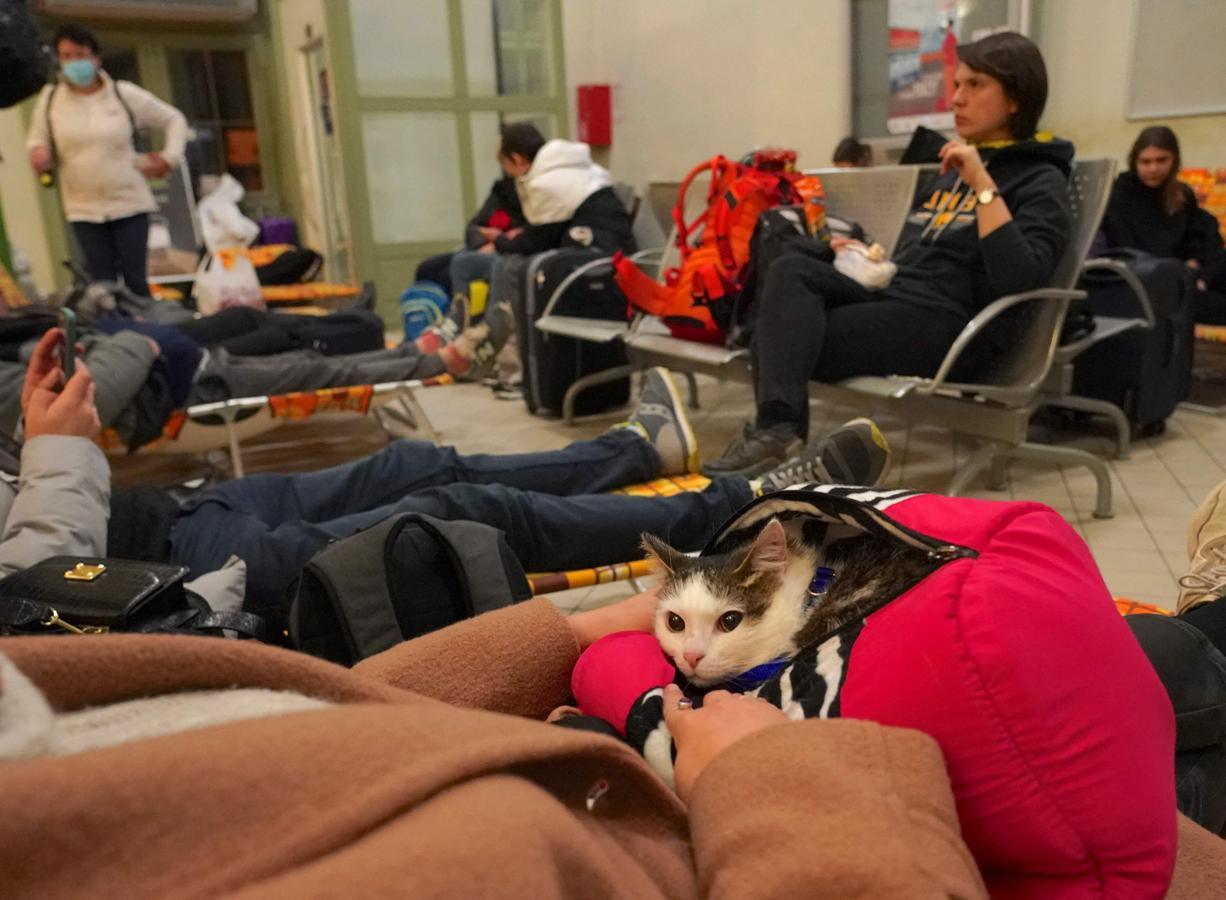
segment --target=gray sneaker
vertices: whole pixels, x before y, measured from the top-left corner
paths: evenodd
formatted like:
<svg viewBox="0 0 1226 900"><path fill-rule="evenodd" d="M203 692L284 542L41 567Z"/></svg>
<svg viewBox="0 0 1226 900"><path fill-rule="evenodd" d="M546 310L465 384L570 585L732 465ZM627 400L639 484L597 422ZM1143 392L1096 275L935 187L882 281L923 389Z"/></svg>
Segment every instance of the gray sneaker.
<svg viewBox="0 0 1226 900"><path fill-rule="evenodd" d="M683 404L668 369L656 366L645 373L642 392L638 404L627 421L614 427L634 430L653 445L661 460L662 476L696 472L698 453L697 441L684 411Z"/></svg>
<svg viewBox="0 0 1226 900"><path fill-rule="evenodd" d="M702 466L701 472L709 477L728 476L739 476L752 479L784 464L803 449L803 442L789 425L777 425L767 429L755 429L752 424L746 424L741 436L729 444L720 458L708 462Z"/></svg>
<svg viewBox="0 0 1226 900"><path fill-rule="evenodd" d="M879 485L888 473L892 455L888 442L873 421L867 418L857 418L848 422L822 440L812 443L793 459L762 476L763 492L777 491L796 484L813 483L871 486Z"/></svg>

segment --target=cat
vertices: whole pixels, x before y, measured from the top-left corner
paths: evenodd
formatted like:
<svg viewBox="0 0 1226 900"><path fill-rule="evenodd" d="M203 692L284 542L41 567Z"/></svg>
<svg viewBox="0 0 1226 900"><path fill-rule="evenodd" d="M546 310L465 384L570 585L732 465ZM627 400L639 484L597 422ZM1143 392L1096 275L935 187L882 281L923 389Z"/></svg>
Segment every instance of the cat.
<svg viewBox="0 0 1226 900"><path fill-rule="evenodd" d="M785 521L772 517L750 541L716 555L692 557L645 533L642 543L661 576L654 630L661 646L690 684L705 688L729 682L762 665L794 657L798 651L817 644L846 623L858 620L911 587L940 565L928 552L866 534L827 542L826 524L799 516ZM823 595L815 596L809 590L820 565L834 570L833 581Z"/></svg>

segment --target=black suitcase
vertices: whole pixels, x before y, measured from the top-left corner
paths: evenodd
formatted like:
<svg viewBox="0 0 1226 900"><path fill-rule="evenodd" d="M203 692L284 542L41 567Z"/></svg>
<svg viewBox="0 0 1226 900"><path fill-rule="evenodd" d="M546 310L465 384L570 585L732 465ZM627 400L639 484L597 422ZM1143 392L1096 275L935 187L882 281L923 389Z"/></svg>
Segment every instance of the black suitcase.
<svg viewBox="0 0 1226 900"><path fill-rule="evenodd" d="M385 349L384 325L382 319L372 311L352 309L317 317L285 315L279 318L291 334L295 349L311 349L328 356L346 355L355 353Z"/></svg>
<svg viewBox="0 0 1226 900"><path fill-rule="evenodd" d="M1121 407L1139 434L1157 434L1164 430L1165 421L1190 390L1194 336L1193 277L1182 261L1131 251L1111 251L1108 255L1125 260L1143 284L1149 296L1156 322L1154 329L1132 329L1093 346L1076 359L1074 370L1074 393L1105 400ZM1091 273L1083 278L1081 286L1088 294L1086 304L1095 315L1135 318L1142 314L1133 293L1120 278L1109 273Z"/></svg>
<svg viewBox="0 0 1226 900"><path fill-rule="evenodd" d="M569 248L550 251L528 258L522 277L509 293L514 311L523 376L523 394L530 413L560 415L564 394L578 378L628 364L625 349L620 341L599 344L540 332L535 326L558 285L581 264L609 255L605 252L584 248ZM627 301L615 283L611 268L602 267L578 279L570 285L553 311L558 315L626 321ZM588 388L577 396L575 412L580 415L601 413L628 403L630 392L629 377ZM501 299L504 295L497 292L498 285L491 285L492 295Z"/></svg>

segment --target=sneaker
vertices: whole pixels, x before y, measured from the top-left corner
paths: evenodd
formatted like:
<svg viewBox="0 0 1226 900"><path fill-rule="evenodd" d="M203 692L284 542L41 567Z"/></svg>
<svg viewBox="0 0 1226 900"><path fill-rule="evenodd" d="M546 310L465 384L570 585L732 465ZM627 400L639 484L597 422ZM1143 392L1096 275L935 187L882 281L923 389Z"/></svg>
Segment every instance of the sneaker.
<svg viewBox="0 0 1226 900"><path fill-rule="evenodd" d="M795 484L812 483L876 486L883 482L888 473L892 455L888 442L873 421L867 418L857 418L848 422L825 438L810 445L791 461L761 476L763 492L781 490Z"/></svg>
<svg viewBox="0 0 1226 900"><path fill-rule="evenodd" d="M645 373L642 392L638 404L627 421L613 427L634 430L655 448L661 460L662 475L675 475L697 471L698 451L697 442L675 385L667 369L656 366Z"/></svg>
<svg viewBox="0 0 1226 900"><path fill-rule="evenodd" d="M720 458L708 462L702 466L701 472L708 477L729 476L740 476L752 479L781 466L800 452L804 445L793 429L785 424L773 426L769 429L755 429L752 424L746 424L742 435L729 444Z"/></svg>
<svg viewBox="0 0 1226 900"><path fill-rule="evenodd" d="M1226 594L1226 481L1211 491L1194 514L1189 527L1188 542L1190 569L1178 582L1181 589L1177 604L1177 613L1183 613L1197 606L1216 600Z"/></svg>
<svg viewBox="0 0 1226 900"><path fill-rule="evenodd" d="M514 324L509 303L499 303L488 307L481 323L468 328L439 352L450 370L459 380L478 383L494 371L498 354L509 338Z"/></svg>

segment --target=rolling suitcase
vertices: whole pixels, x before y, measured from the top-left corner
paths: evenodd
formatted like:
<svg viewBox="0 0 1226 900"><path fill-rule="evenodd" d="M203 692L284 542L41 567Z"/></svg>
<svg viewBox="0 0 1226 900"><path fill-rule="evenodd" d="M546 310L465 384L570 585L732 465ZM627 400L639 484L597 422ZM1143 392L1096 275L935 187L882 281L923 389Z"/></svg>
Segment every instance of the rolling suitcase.
<svg viewBox="0 0 1226 900"><path fill-rule="evenodd" d="M1121 407L1139 435L1161 434L1166 420L1190 390L1194 336L1193 277L1182 261L1127 250L1110 252L1106 255L1126 260L1145 288L1152 306L1156 322L1153 329L1132 329L1096 344L1077 358L1074 369L1074 394L1102 399ZM1094 273L1083 278L1081 287L1088 292L1087 306L1095 314L1131 318L1141 315L1136 299L1122 279L1109 273Z"/></svg>
<svg viewBox="0 0 1226 900"><path fill-rule="evenodd" d="M581 264L606 256L606 252L583 248L566 248L539 254L521 262L522 275L510 290L523 373L523 395L530 412L545 415L559 415L566 390L581 377L628 364L624 346L620 341L601 344L542 333L534 327L559 284ZM616 285L611 269L600 268L572 282L554 310L555 314L588 318L626 321L627 301ZM600 413L627 404L630 393L629 377L591 387L578 395L575 410L580 415ZM491 288L492 296L503 299L498 267Z"/></svg>

